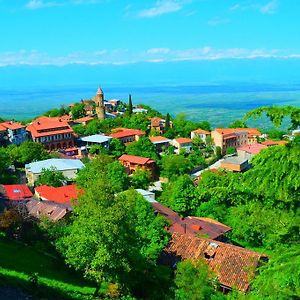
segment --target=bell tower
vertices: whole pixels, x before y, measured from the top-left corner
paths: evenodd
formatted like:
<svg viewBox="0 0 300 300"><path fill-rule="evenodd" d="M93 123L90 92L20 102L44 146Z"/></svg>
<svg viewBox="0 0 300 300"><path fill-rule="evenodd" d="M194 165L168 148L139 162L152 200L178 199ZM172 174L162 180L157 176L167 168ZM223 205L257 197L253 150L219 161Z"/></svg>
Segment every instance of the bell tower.
<svg viewBox="0 0 300 300"><path fill-rule="evenodd" d="M94 101L95 101L96 106L96 112L98 119L102 120L105 119L105 115L104 98L104 94L102 90L99 85Z"/></svg>

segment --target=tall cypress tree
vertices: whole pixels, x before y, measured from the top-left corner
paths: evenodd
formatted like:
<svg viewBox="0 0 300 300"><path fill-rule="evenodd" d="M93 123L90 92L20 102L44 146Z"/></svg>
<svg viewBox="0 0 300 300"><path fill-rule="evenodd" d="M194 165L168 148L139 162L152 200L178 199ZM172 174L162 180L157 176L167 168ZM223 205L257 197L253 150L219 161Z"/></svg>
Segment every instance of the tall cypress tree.
<svg viewBox="0 0 300 300"><path fill-rule="evenodd" d="M131 94L129 94L128 110L128 114L131 115L132 115L133 109L132 101L131 96Z"/></svg>
<svg viewBox="0 0 300 300"><path fill-rule="evenodd" d="M168 131L170 128L170 115L168 112L166 116L165 127L165 131Z"/></svg>

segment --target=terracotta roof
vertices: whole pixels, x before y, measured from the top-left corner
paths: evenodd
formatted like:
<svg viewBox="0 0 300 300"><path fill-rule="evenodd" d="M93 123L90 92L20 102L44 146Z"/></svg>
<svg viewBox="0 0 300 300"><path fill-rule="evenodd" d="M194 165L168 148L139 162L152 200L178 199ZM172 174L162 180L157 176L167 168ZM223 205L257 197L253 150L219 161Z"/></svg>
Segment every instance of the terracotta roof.
<svg viewBox="0 0 300 300"><path fill-rule="evenodd" d="M236 150L239 150L244 151L251 154L257 154L262 150L266 148L267 148L267 146L262 144L258 144L258 143L256 144L248 145L240 147Z"/></svg>
<svg viewBox="0 0 300 300"><path fill-rule="evenodd" d="M160 126L161 122L164 121L164 120L158 117L153 117L151 120L151 126L157 127Z"/></svg>
<svg viewBox="0 0 300 300"><path fill-rule="evenodd" d="M272 140L267 140L260 143L263 145L269 146L278 145L285 145L289 142L288 141L282 140L278 141Z"/></svg>
<svg viewBox="0 0 300 300"><path fill-rule="evenodd" d="M206 135L210 134L210 132L202 129L199 129L191 131L197 134L206 134Z"/></svg>
<svg viewBox="0 0 300 300"><path fill-rule="evenodd" d="M255 270L258 266L261 259L267 258L265 255L243 248L213 240L190 236L177 233L173 233L171 239L162 256L162 261L171 265L174 265L178 259L182 260L191 259L202 259L207 263L209 267L216 275L221 285L230 288L236 287L240 291L245 292L248 290L251 280L255 274Z"/></svg>
<svg viewBox="0 0 300 300"><path fill-rule="evenodd" d="M35 188L35 190L38 194L41 199L44 200L52 201L57 203L70 204L72 199L73 200L77 200L80 193L76 185L69 185L55 188L55 187L43 185Z"/></svg>
<svg viewBox="0 0 300 300"><path fill-rule="evenodd" d="M6 127L4 127L3 124L2 126L0 122L0 131L6 131Z"/></svg>
<svg viewBox="0 0 300 300"><path fill-rule="evenodd" d="M68 115L63 115L65 116L57 117L58 122L59 121L64 121L68 122L71 121L71 117Z"/></svg>
<svg viewBox="0 0 300 300"><path fill-rule="evenodd" d="M181 144L192 143L192 139L188 138L177 138L173 140L177 141L180 145Z"/></svg>
<svg viewBox="0 0 300 300"><path fill-rule="evenodd" d="M52 220L53 221L57 221L61 219L67 215L70 210L66 207L63 205L51 202L52 201L40 201L32 199L33 200L28 201L26 205L29 214L34 217L39 218L45 216Z"/></svg>
<svg viewBox="0 0 300 300"><path fill-rule="evenodd" d="M154 162L155 161L149 158L142 157L129 155L125 154L123 154L119 159L120 161L129 162L135 164L142 165L149 164Z"/></svg>
<svg viewBox="0 0 300 300"><path fill-rule="evenodd" d="M217 128L214 130L223 135L230 134L238 133L243 132L247 132L249 136L260 136L261 134L261 132L256 128Z"/></svg>
<svg viewBox="0 0 300 300"><path fill-rule="evenodd" d="M113 138L123 138L133 136L139 135L137 136L144 135L145 135L145 132L139 130L133 129L124 129L121 131L117 132L110 135Z"/></svg>
<svg viewBox="0 0 300 300"><path fill-rule="evenodd" d="M153 137L149 137L150 141L153 143L165 142L169 142L170 141L169 139L162 136L151 136Z"/></svg>
<svg viewBox="0 0 300 300"><path fill-rule="evenodd" d="M12 201L27 200L27 199L32 197L33 195L30 190L26 184L16 184L14 185L4 185L2 186L8 200Z"/></svg>
<svg viewBox="0 0 300 300"><path fill-rule="evenodd" d="M93 117L87 116L85 117L84 117L74 120L74 122L78 123L82 123L90 121L94 119Z"/></svg>
<svg viewBox="0 0 300 300"><path fill-rule="evenodd" d="M74 133L73 129L70 126L67 122L59 118L52 118L43 116L43 117L38 118L32 122L28 127L27 125L27 131L29 131L33 137L40 137L59 134L68 133Z"/></svg>
<svg viewBox="0 0 300 300"><path fill-rule="evenodd" d="M0 125L6 128L7 129L15 130L23 128L25 128L25 126L20 123L16 122L9 121L7 122L2 122Z"/></svg>

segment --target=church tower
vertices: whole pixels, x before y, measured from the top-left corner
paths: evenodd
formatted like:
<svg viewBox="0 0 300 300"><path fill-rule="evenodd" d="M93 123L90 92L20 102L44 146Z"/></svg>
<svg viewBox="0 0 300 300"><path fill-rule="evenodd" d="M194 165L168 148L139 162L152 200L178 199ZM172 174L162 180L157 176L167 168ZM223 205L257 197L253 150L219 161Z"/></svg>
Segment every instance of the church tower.
<svg viewBox="0 0 300 300"><path fill-rule="evenodd" d="M102 120L105 119L105 115L104 98L104 94L102 90L99 85L95 98L96 108L96 112L98 119Z"/></svg>

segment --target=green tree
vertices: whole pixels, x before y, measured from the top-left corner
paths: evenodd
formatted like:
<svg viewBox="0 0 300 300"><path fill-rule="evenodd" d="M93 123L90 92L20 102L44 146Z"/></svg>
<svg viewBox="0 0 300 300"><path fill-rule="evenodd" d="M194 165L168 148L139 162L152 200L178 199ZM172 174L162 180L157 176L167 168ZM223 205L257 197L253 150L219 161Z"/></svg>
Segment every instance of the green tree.
<svg viewBox="0 0 300 300"><path fill-rule="evenodd" d="M72 118L73 120L78 119L84 117L85 117L86 114L85 109L85 104L83 103L77 103L71 108L71 112Z"/></svg>
<svg viewBox="0 0 300 300"><path fill-rule="evenodd" d="M191 170L191 167L188 159L183 156L179 155L172 154L170 155L163 156L161 163L162 167L162 171L161 172L162 176L171 179L177 176L182 175L186 173Z"/></svg>
<svg viewBox="0 0 300 300"><path fill-rule="evenodd" d="M111 154L115 157L120 157L121 155L125 153L125 145L118 139L112 139L110 143L110 147L109 150L110 154Z"/></svg>
<svg viewBox="0 0 300 300"><path fill-rule="evenodd" d="M235 121L231 123L228 127L231 128L247 128L247 126L245 122L241 120L235 120Z"/></svg>
<svg viewBox="0 0 300 300"><path fill-rule="evenodd" d="M40 176L39 177L36 181L35 184L36 186L45 185L56 187L58 187L63 186L67 179L63 174L62 172L54 168L50 168L52 169L43 169Z"/></svg>
<svg viewBox="0 0 300 300"><path fill-rule="evenodd" d="M138 168L133 174L131 178L131 183L134 188L144 189L148 189L149 186L151 182L151 174L149 171Z"/></svg>
<svg viewBox="0 0 300 300"><path fill-rule="evenodd" d="M141 137L138 141L134 142L131 143L126 146L126 148L125 152L130 155L132 155L150 158L156 161L159 159L159 158L156 152L157 152L156 147L150 140L149 138L145 137Z"/></svg>
<svg viewBox="0 0 300 300"><path fill-rule="evenodd" d="M195 196L195 187L192 181L188 175L184 175L179 177L174 181L169 182L171 183L166 184L160 197L160 201L165 204L169 207L183 216L193 215L198 204L197 200Z"/></svg>
<svg viewBox="0 0 300 300"><path fill-rule="evenodd" d="M116 193L123 191L128 189L129 185L129 177L123 165L118 161L115 161L108 164L107 172L113 189Z"/></svg>
<svg viewBox="0 0 300 300"><path fill-rule="evenodd" d="M284 134L286 134L286 132L280 130L274 129L272 129L267 132L268 136L269 139L278 140L282 140Z"/></svg>
<svg viewBox="0 0 300 300"><path fill-rule="evenodd" d="M167 113L165 121L165 131L168 131L170 128L170 115L171 114Z"/></svg>
<svg viewBox="0 0 300 300"><path fill-rule="evenodd" d="M228 147L226 150L226 154L229 155L235 154L236 152L236 148L232 147Z"/></svg>
<svg viewBox="0 0 300 300"><path fill-rule="evenodd" d="M215 276L209 271L208 267L205 262L200 260L198 261L185 260L187 261L180 262L177 266L175 281L176 286L175 293L175 299L178 300L202 300L204 299L209 300L226 299L225 295L222 294L216 290L217 286L217 281Z"/></svg>
<svg viewBox="0 0 300 300"><path fill-rule="evenodd" d="M216 158L218 159L222 158L222 151L221 147L217 146L215 149Z"/></svg>
<svg viewBox="0 0 300 300"><path fill-rule="evenodd" d="M133 112L133 106L132 101L131 94L129 94L128 109L127 108L128 112L128 115L131 116Z"/></svg>
<svg viewBox="0 0 300 300"><path fill-rule="evenodd" d="M107 148L103 147L104 146L97 144L92 145L89 149L89 153L92 154L108 154L108 152Z"/></svg>

